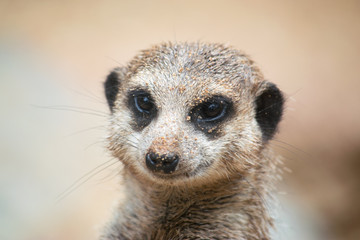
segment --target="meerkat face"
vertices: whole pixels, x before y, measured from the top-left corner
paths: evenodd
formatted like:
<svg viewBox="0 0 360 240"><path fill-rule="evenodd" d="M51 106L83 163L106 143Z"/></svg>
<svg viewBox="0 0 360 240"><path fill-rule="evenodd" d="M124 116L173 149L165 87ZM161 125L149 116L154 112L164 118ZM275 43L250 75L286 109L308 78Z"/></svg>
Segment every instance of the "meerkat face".
<svg viewBox="0 0 360 240"><path fill-rule="evenodd" d="M192 183L211 180L227 177L233 173L243 173L245 169L254 168L260 164L258 154L266 143L274 134L282 113L283 97L275 85L264 81L259 71L247 57L232 49L219 45L185 44L173 45L169 44L155 47L140 54L127 67L115 69L108 77L105 83L105 92L111 112L110 125L109 148L115 157L119 158L130 172L140 178L168 185L174 185L186 182L190 179Z"/></svg>

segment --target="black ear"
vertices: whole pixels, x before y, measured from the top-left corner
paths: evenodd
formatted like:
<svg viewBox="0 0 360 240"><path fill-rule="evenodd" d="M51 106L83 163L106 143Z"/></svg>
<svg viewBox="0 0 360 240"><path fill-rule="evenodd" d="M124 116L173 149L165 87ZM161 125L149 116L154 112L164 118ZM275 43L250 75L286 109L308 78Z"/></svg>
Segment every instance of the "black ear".
<svg viewBox="0 0 360 240"><path fill-rule="evenodd" d="M259 125L263 135L263 140L266 141L270 140L276 132L277 126L282 116L283 111L284 99L282 94L275 84L269 83L266 88L261 94L261 95L257 97L255 102L256 106L256 115L255 117Z"/></svg>
<svg viewBox="0 0 360 240"><path fill-rule="evenodd" d="M113 112L113 108L115 104L116 97L119 90L120 84L119 75L117 71L113 71L108 75L104 84L105 95L111 112Z"/></svg>

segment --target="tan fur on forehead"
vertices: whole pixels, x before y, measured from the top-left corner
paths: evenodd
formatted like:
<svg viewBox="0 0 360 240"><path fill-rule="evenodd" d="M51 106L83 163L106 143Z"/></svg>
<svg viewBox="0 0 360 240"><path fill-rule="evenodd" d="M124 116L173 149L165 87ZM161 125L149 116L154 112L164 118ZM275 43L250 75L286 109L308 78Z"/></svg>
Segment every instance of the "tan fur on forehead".
<svg viewBox="0 0 360 240"><path fill-rule="evenodd" d="M191 75L188 83L205 82L208 80L227 81L234 79L248 81L255 85L259 80L261 81L263 77L254 63L249 57L237 50L227 46L220 44L190 43L164 43L143 51L132 60L128 65L131 75L135 75L146 68L150 72L158 70L168 71L169 77L180 77L184 82L186 79L181 78L185 73ZM172 67L167 68L168 65Z"/></svg>

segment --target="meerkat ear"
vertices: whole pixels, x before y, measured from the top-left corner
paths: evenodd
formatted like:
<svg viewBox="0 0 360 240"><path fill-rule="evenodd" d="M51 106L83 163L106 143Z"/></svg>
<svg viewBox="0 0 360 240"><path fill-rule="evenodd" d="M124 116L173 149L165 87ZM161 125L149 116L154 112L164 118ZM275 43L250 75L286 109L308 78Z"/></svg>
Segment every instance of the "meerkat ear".
<svg viewBox="0 0 360 240"><path fill-rule="evenodd" d="M271 83L267 83L266 87L256 99L255 101L256 109L256 114L255 118L259 125L263 135L263 140L266 141L270 140L276 132L277 126L282 117L284 101L283 95L276 85Z"/></svg>
<svg viewBox="0 0 360 240"><path fill-rule="evenodd" d="M119 90L121 79L124 78L125 74L125 68L116 68L108 75L105 82L104 83L105 97L106 95L107 102L111 111L112 112L113 112L113 108L115 105L115 101Z"/></svg>

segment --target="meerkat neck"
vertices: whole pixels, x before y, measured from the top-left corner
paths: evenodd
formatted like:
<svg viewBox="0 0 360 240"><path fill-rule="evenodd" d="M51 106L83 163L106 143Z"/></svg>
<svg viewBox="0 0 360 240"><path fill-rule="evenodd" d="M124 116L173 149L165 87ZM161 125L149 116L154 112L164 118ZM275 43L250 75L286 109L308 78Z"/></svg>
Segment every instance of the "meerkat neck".
<svg viewBox="0 0 360 240"><path fill-rule="evenodd" d="M248 180L240 175L233 176L232 178L222 179L216 181L212 181L207 183L195 184L190 181L187 184L186 182L180 185L160 184L154 183L150 184L146 184L131 174L124 174L126 186L130 191L137 195L141 196L145 196L149 198L158 203L164 202L173 198L182 199L182 198L189 199L197 199L201 200L202 199L215 198L219 196L228 195L234 193L242 192L246 189L255 189L255 187L252 187Z"/></svg>
<svg viewBox="0 0 360 240"><path fill-rule="evenodd" d="M262 186L257 185L255 179L247 179L239 175L235 177L199 186L165 186L154 184L143 184L131 174L124 174L127 191L127 209L131 209L132 216L147 216L142 218L142 222L147 222L148 226L156 226L158 223L158 229L165 229L164 231L169 233L169 229L182 226L179 221L187 217L195 218L199 216L199 224L203 224L226 223L221 219L228 218L233 219L233 224L238 226L244 236L244 239L263 239L268 239L268 227L272 225L272 221L266 210L265 196L265 192ZM251 238L251 234L257 237ZM205 214L210 218L204 217ZM213 220L218 218L220 221Z"/></svg>

